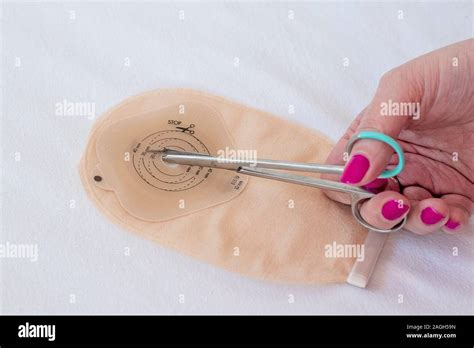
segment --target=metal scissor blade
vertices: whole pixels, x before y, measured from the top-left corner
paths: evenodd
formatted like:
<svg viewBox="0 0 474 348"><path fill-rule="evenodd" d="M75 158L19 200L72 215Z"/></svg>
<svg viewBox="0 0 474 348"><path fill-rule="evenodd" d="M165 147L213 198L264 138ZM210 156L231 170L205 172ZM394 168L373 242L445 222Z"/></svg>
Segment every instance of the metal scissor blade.
<svg viewBox="0 0 474 348"><path fill-rule="evenodd" d="M253 176L269 179L295 184L323 189L356 195L360 199L373 197L374 194L358 187L338 182L304 176L278 172L273 170L243 167L242 167L237 171L240 173Z"/></svg>
<svg viewBox="0 0 474 348"><path fill-rule="evenodd" d="M162 159L166 162L178 164L202 166L232 170L237 170L241 167L256 168L263 168L283 170L335 174L342 174L344 166L309 163L303 163L264 159L246 159L218 157L200 153L178 151L166 149L163 150L147 150L150 152L162 154Z"/></svg>

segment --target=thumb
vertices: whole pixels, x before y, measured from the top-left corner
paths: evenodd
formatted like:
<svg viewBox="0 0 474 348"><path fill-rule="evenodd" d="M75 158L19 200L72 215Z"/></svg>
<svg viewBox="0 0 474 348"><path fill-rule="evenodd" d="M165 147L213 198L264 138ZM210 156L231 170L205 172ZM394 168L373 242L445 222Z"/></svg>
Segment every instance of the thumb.
<svg viewBox="0 0 474 348"><path fill-rule="evenodd" d="M418 118L420 110L418 101L420 93L416 93L415 87L419 85L402 67L385 74L381 79L374 98L364 111L355 133L363 131L377 131L396 139L402 130L407 127L413 116ZM393 149L388 145L379 141L368 139L364 139L356 142L353 147L341 178L341 182L349 184L365 185L373 181L385 170L393 155Z"/></svg>

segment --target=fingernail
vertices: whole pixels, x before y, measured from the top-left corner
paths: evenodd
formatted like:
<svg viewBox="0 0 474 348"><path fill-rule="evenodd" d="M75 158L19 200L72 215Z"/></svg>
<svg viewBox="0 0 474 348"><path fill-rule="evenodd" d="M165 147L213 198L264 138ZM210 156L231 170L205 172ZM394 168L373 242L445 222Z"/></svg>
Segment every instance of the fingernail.
<svg viewBox="0 0 474 348"><path fill-rule="evenodd" d="M368 170L370 165L369 161L365 156L358 154L354 155L346 166L340 180L341 182L351 184L355 184L361 181L365 175Z"/></svg>
<svg viewBox="0 0 474 348"><path fill-rule="evenodd" d="M421 219L425 224L430 225L435 224L442 220L445 217L433 208L432 207L428 207L424 209L423 209L421 213Z"/></svg>
<svg viewBox="0 0 474 348"><path fill-rule="evenodd" d="M367 190L373 193L379 193L384 191L388 184L388 179L378 179L378 178L363 186L362 187Z"/></svg>
<svg viewBox="0 0 474 348"><path fill-rule="evenodd" d="M460 223L451 219L448 219L447 223L444 225L448 228L453 230L457 228L459 225L460 227Z"/></svg>
<svg viewBox="0 0 474 348"><path fill-rule="evenodd" d="M404 204L400 204L400 202L396 200L391 200L384 204L382 208L382 215L388 220L395 220L399 218L405 214L409 209L409 206Z"/></svg>

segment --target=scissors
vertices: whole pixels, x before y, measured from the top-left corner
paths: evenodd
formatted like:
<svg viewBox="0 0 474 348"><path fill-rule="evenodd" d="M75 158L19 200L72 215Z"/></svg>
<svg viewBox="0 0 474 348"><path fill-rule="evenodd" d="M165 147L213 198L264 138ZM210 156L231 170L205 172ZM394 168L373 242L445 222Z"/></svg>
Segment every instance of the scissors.
<svg viewBox="0 0 474 348"><path fill-rule="evenodd" d="M345 193L351 195L351 205L352 213L357 221L365 227L376 232L387 233L398 231L406 224L407 217L390 229L381 229L368 223L362 216L360 212L360 205L376 194L359 187L333 181L279 172L278 170L334 174L342 174L345 166L313 163L302 163L265 159L252 160L216 157L201 153L178 151L166 148L162 150L148 150L148 152L161 154L163 161L170 163L215 168L235 171L239 173L262 178L274 180ZM394 139L382 133L370 131L363 131L350 138L345 150L349 154L357 141L364 139L370 139L380 141L390 146L398 154L398 164L392 169L384 171L378 178L387 178L396 177L403 169L405 161L402 149Z"/></svg>

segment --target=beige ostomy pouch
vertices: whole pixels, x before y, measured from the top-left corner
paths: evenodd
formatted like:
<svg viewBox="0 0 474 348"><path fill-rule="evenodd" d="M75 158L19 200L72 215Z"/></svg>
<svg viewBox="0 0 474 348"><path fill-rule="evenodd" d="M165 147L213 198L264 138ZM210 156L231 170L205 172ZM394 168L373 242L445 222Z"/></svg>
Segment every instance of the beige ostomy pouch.
<svg viewBox="0 0 474 348"><path fill-rule="evenodd" d="M246 176L232 171L164 163L160 155L149 151L167 148L185 151L231 156L245 153L256 154L258 158L279 159L300 162L324 162L333 144L324 136L301 126L258 110L205 93L186 89L166 89L146 93L129 98L98 119L92 129L86 150L79 165L83 184L89 196L95 204L110 220L128 230L192 257L243 275L269 281L296 283L322 283L345 282L354 266L363 263L364 246L367 230L355 221L349 207L328 199L321 190L287 183ZM373 258L378 256L381 247L367 252L376 254L365 268L366 278L373 268Z"/></svg>

